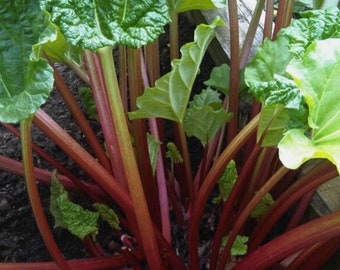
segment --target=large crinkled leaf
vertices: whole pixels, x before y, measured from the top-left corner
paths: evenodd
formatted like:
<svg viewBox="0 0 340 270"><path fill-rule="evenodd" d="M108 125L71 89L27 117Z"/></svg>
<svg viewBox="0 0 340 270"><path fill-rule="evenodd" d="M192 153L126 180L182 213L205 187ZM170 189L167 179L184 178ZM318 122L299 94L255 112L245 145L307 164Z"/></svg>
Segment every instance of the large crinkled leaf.
<svg viewBox="0 0 340 270"><path fill-rule="evenodd" d="M322 41L318 41L310 45L302 61L293 61L286 69L291 75L305 98L309 111L308 122L309 126L309 130L301 129L292 129L286 132L283 138L279 144L279 151L280 159L286 167L294 169L298 167L304 162L313 158L324 158L328 159L335 164L340 172L340 105L338 97L340 96L340 76L340 39L330 39Z"/></svg>
<svg viewBox="0 0 340 270"><path fill-rule="evenodd" d="M258 49L257 53L254 58L247 67L245 71L245 77L246 83L249 87L249 91L260 101L266 105L281 103L290 108L299 109L301 101L301 96L293 80L287 74L285 70L287 65L293 57L293 56L288 49L288 42L286 38L279 38L275 41L265 40L263 44Z"/></svg>
<svg viewBox="0 0 340 270"><path fill-rule="evenodd" d="M0 46L0 121L14 123L26 118L37 110L46 101L53 86L53 71L45 59L41 58L39 49L42 44L54 39L56 36L55 30L51 28L46 17L40 10L38 0L26 1L4 1L0 6L0 35L1 39Z"/></svg>
<svg viewBox="0 0 340 270"><path fill-rule="evenodd" d="M213 138L213 137L222 126L224 124L231 118L231 114L224 110L222 106L222 102L219 98L219 93L210 89L206 89L200 94L195 96L189 107L186 112L183 123L185 131L188 136L194 136L198 138L204 146Z"/></svg>
<svg viewBox="0 0 340 270"><path fill-rule="evenodd" d="M208 46L215 35L214 27L215 28L224 24L221 18L216 18L210 25L200 24L195 31L195 42L188 43L181 48L182 57L172 61L172 71L168 73L156 81L155 87L149 88L146 89L143 95L137 98L137 106L139 110L129 113L130 119L154 117L159 117L179 122L183 121L185 111L187 107L191 91L196 77L199 71L199 67Z"/></svg>
<svg viewBox="0 0 340 270"><path fill-rule="evenodd" d="M163 28L169 21L167 0L99 0L95 1L87 0L78 1L68 0L63 1L55 0L41 0L42 7L51 13L52 21L59 26L62 32L70 43L75 46L94 51L105 46L114 46L118 44L136 48L151 42L157 38L159 34L163 32Z"/></svg>
<svg viewBox="0 0 340 270"><path fill-rule="evenodd" d="M292 77L286 72L286 68L292 59L301 59L309 45L316 40L326 39L332 37L339 37L340 27L340 14L337 8L332 9L307 11L301 14L302 18L298 20L294 20L290 26L280 31L275 41L266 40L258 49L256 54L245 70L245 80L250 92L260 101L262 102L264 107L268 106L272 109L275 104L282 104L289 112L289 120L285 129L293 127L302 127L307 116L305 101L300 91L297 87ZM262 123L263 126L275 125L279 126L284 122L276 123L272 122L272 118L263 117L262 120L266 119L271 122ZM273 137L266 142L275 143Z"/></svg>
<svg viewBox="0 0 340 270"><path fill-rule="evenodd" d="M57 178L56 173L53 173L51 179L51 191L50 206L50 210L55 220L55 227L59 227L64 228L68 230L74 235L82 239L88 235L93 235L97 234L98 230L98 223L99 213L86 210L81 207L81 206L70 201L67 192Z"/></svg>
<svg viewBox="0 0 340 270"><path fill-rule="evenodd" d="M246 84L249 86L249 90L257 99L265 104L271 104L280 103L291 109L300 109L301 102L301 98L291 77L286 72L286 67L293 58L301 59L307 48L312 42L329 38L340 37L340 14L337 8L325 10L314 10L301 13L302 18L298 20L294 20L290 26L281 30L274 41L267 40L259 47L257 52L253 59L246 68L245 77Z"/></svg>

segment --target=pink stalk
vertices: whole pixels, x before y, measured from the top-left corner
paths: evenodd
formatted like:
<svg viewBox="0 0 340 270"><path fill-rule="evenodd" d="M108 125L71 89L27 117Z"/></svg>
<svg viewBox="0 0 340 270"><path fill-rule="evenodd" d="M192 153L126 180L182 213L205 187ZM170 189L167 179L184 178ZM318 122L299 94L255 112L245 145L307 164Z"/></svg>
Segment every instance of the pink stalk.
<svg viewBox="0 0 340 270"><path fill-rule="evenodd" d="M119 255L115 255L108 257L92 258L69 260L67 262L72 269L93 270L108 270L115 269L120 267L124 267L129 264L129 262L126 257L126 256L122 254L117 254ZM33 262L29 263L0 263L0 269L3 270L47 270L60 270L60 267L54 262ZM143 253L139 250L133 252L138 259L140 260L144 258Z"/></svg>
<svg viewBox="0 0 340 270"><path fill-rule="evenodd" d="M260 247L240 261L233 269L236 270L241 270L250 269L255 270L266 269L273 264L283 259L289 255L322 241L322 242L340 236L340 211L335 212L330 214L309 222L294 229L280 236Z"/></svg>
<svg viewBox="0 0 340 270"><path fill-rule="evenodd" d="M114 129L113 122L110 112L109 103L106 94L104 79L102 75L99 60L97 55L89 51L85 51L84 53L88 71L89 76L94 97L97 107L98 114L100 121L105 140L106 147L108 152L109 156L110 163L115 177L123 187L127 190L127 184L124 179L125 179L125 174L123 170L122 171L123 165L119 153L117 146L118 144Z"/></svg>
<svg viewBox="0 0 340 270"><path fill-rule="evenodd" d="M65 102L68 106L74 118L80 129L84 134L90 146L98 160L107 170L111 169L109 161L102 147L99 142L97 137L93 131L88 121L84 115L78 104L71 93L70 89L67 86L58 71L54 67L54 72L55 84Z"/></svg>
<svg viewBox="0 0 340 270"><path fill-rule="evenodd" d="M22 163L7 157L0 155L0 169L20 176L24 176L24 169ZM52 172L48 171L38 168L34 168L34 172L36 180L44 184L50 185ZM88 182L82 181L80 180L87 190L91 190L91 193L98 197L103 198L107 197L107 194L103 192L103 190L95 184ZM76 191L78 192L81 191L77 185L67 177L59 174L58 178L63 185L64 185L66 189Z"/></svg>
<svg viewBox="0 0 340 270"><path fill-rule="evenodd" d="M33 151L40 155L43 159L51 164L57 171L65 176L73 182L82 192L86 194L95 201L102 201L102 199L96 195L98 194L88 189L88 186L87 186L71 172L56 160L50 155L47 153L36 144L32 142L32 147ZM20 138L20 132L14 127L12 125L1 123L4 127L10 131L15 135Z"/></svg>
<svg viewBox="0 0 340 270"><path fill-rule="evenodd" d="M69 156L74 159L77 164L96 182L122 207L128 216L133 216L133 210L130 197L127 192L108 171L104 168L80 145L63 129L55 122L42 110L38 110L36 114L35 113L34 123L64 151Z"/></svg>
<svg viewBox="0 0 340 270"><path fill-rule="evenodd" d="M189 263L190 269L199 269L198 246L199 227L202 216L204 212L204 207L214 186L230 160L235 157L236 154L247 141L249 138L255 134L258 124L259 116L257 116L246 125L228 145L225 150L221 153L220 157L215 161L212 167L209 171L198 193L195 201L192 208L192 215L190 220L189 229Z"/></svg>
<svg viewBox="0 0 340 270"><path fill-rule="evenodd" d="M222 270L224 269L230 255L230 251L233 243L237 235L241 230L245 222L250 215L251 212L261 200L264 196L264 195L268 193L275 184L282 179L282 177L290 170L284 167L281 167L264 185L260 190L258 190L254 196L245 208L237 218L236 216L236 221L229 234L228 240L226 244L221 253L219 264L217 269Z"/></svg>
<svg viewBox="0 0 340 270"><path fill-rule="evenodd" d="M166 169L163 158L161 148L160 148L157 155L156 174L157 179L158 195L160 211L162 233L165 239L171 244L171 227L169 213L169 202L166 179ZM159 73L159 68L154 69L149 62L145 63L141 53L141 72L143 83L144 88L150 87L150 79L149 81L146 68L146 64L149 64L149 76L151 76L151 81L155 80L156 74ZM160 142L162 140L157 122L157 119L153 118L148 119L151 134L157 138ZM157 64L159 60L158 54L155 54L150 51L150 49L156 47L158 50L158 43L156 42L146 48L146 52L149 52L147 60L156 58L155 61L155 65L158 66Z"/></svg>
<svg viewBox="0 0 340 270"><path fill-rule="evenodd" d="M33 159L32 146L31 127L32 119L25 119L20 122L20 126L22 131L22 135L21 139L24 169L25 179L28 194L34 216L37 223L38 228L50 254L57 264L61 268L66 270L71 269L67 262L66 262L55 241L52 233L49 227L42 205L40 198L39 193L37 186L34 172Z"/></svg>
<svg viewBox="0 0 340 270"><path fill-rule="evenodd" d="M240 56L239 35L238 14L238 10L237 1L233 0L228 0L229 21L230 27L230 82L229 105L229 111L234 115L228 124L227 135L227 142L231 142L238 132L238 121L239 99L239 86L240 64Z"/></svg>
<svg viewBox="0 0 340 270"><path fill-rule="evenodd" d="M274 204L267 213L261 220L253 231L251 236L249 240L249 246L248 250L251 251L261 244L266 235L277 221L290 206L298 199L309 191L314 189L321 184L330 179L338 175L336 170L332 170L330 166L326 163L327 166L320 165L310 172L303 176L300 180L295 183L290 187L276 200Z"/></svg>

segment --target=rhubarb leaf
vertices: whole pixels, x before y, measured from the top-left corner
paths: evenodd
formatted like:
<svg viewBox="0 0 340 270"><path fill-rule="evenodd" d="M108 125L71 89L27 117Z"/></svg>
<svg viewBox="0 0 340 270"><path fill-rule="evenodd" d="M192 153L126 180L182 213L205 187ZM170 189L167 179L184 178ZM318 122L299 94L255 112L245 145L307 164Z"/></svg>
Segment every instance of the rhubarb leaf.
<svg viewBox="0 0 340 270"><path fill-rule="evenodd" d="M129 47L138 48L154 40L164 31L163 27L169 22L168 7L166 0L128 0L121 1L113 0L101 0L93 1L87 0L77 1L41 0L41 6L50 13L52 22L59 26L69 43L77 47L94 51L106 46L125 45Z"/></svg>
<svg viewBox="0 0 340 270"><path fill-rule="evenodd" d="M213 68L211 73L210 76L209 80L205 81L204 84L218 90L227 95L229 92L229 88L230 82L229 77L230 79L230 68L228 64L223 64L221 65Z"/></svg>
<svg viewBox="0 0 340 270"><path fill-rule="evenodd" d="M221 8L226 6L225 1L221 0L199 0L201 1L193 0L177 0L175 6L176 4L176 11L179 12L183 12L193 10L205 10L212 9Z"/></svg>
<svg viewBox="0 0 340 270"><path fill-rule="evenodd" d="M281 160L285 166L292 169L296 169L304 162L313 158L326 158L335 164L340 173L340 113L338 99L340 92L339 87L340 83L340 79L338 75L340 72L340 39L330 39L314 42L308 49L302 61L293 61L287 68L287 70L294 80L301 91L307 103L309 112L308 121L309 129L292 129L286 132L283 138L279 144L279 155Z"/></svg>
<svg viewBox="0 0 340 270"><path fill-rule="evenodd" d="M119 219L115 212L110 208L104 204L98 203L94 203L93 206L97 211L99 214L102 220L103 220L108 223L111 228L115 230L120 230L120 228L119 223L120 225Z"/></svg>
<svg viewBox="0 0 340 270"><path fill-rule="evenodd" d="M56 173L53 173L51 179L51 189L50 206L50 210L54 218L55 222L55 227L59 227L64 228L71 232L74 235L81 239L88 235L96 235L98 232L98 223L99 213L86 210L81 206L70 201L69 197L67 192L57 178Z"/></svg>
<svg viewBox="0 0 340 270"><path fill-rule="evenodd" d="M248 247L246 243L247 243L249 239L247 236L237 235L231 249L230 254L233 256L241 256L246 254L247 252ZM229 236L226 236L222 238L222 242L221 246L223 247L226 245Z"/></svg>
<svg viewBox="0 0 340 270"><path fill-rule="evenodd" d="M287 126L283 128L283 124L281 117L277 118L278 123L273 122L273 117L261 117L261 121L260 125L268 130L272 130L276 129L277 134L270 133L271 139L262 138L264 145L268 146L277 144L280 139L278 125L284 131L294 127L299 129L304 127L308 113L306 108L307 106L300 90L289 73L287 73L286 68L292 59L302 59L308 46L316 40L321 40L333 37L340 37L340 14L337 8L323 10L314 10L301 13L302 18L298 20L294 20L290 26L281 30L275 41L266 40L258 49L256 54L245 70L245 80L250 92L262 103L264 108L270 106L269 110L262 110L267 113L275 107L274 105L281 104L286 108L282 111L287 117L287 112L290 120L286 121ZM262 129L257 135L262 136L265 129ZM275 127L268 127L273 124ZM263 122L266 120L270 122Z"/></svg>
<svg viewBox="0 0 340 270"><path fill-rule="evenodd" d="M41 11L39 7L39 0L34 0L30 1L26 0L21 1L15 0L3 2L0 6L0 34L1 38L0 47L0 121L14 123L26 118L38 110L41 105L45 103L53 86L53 71L45 59L41 58L41 45L56 38L55 29L51 27L46 16Z"/></svg>
<svg viewBox="0 0 340 270"><path fill-rule="evenodd" d="M210 25L200 24L195 31L195 41L184 45L181 49L182 56L180 60L178 59L172 61L172 71L168 73L156 81L155 87L149 88L146 89L143 95L137 98L137 106L139 110L129 113L130 119L154 117L164 118L178 122L182 122L188 103L193 85L196 77L199 71L199 67L208 46L215 35L215 28L224 24L220 18L216 18Z"/></svg>
<svg viewBox="0 0 340 270"><path fill-rule="evenodd" d="M270 193L266 193L259 203L256 206L252 211L250 215L251 217L256 219L258 220L262 218L267 212L269 210L270 206L274 204L275 201L274 200Z"/></svg>
<svg viewBox="0 0 340 270"><path fill-rule="evenodd" d="M220 194L216 197L213 199L213 203L219 204L217 203L225 202L228 198L230 193L236 182L238 178L238 173L236 168L236 164L234 160L231 160L227 165L224 171L219 179L217 183L218 183Z"/></svg>
<svg viewBox="0 0 340 270"><path fill-rule="evenodd" d="M222 106L222 102L219 98L219 93L211 89L206 89L199 94L195 96L192 102L190 102L189 107L186 112L183 123L184 128L186 133L189 137L194 136L198 138L204 146L208 143L222 126L224 124L231 118L231 114L226 111Z"/></svg>
<svg viewBox="0 0 340 270"><path fill-rule="evenodd" d="M162 143L158 140L155 136L148 133L147 135L148 151L153 174L155 174L156 167L157 163L159 149Z"/></svg>

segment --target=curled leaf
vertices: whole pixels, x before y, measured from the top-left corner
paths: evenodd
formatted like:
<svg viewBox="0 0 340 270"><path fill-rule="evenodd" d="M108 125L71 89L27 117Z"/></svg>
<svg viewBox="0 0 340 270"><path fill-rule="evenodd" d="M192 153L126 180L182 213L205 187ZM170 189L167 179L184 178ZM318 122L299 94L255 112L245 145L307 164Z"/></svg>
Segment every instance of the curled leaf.
<svg viewBox="0 0 340 270"><path fill-rule="evenodd" d="M172 61L172 71L168 73L156 81L155 87L149 88L146 89L143 95L137 98L137 103L138 111L130 112L129 115L130 119L158 117L167 119L182 123L188 103L193 85L196 77L199 71L199 67L208 46L215 35L214 29L218 26L224 25L221 18L216 18L210 25L200 24L195 31L195 41L184 45L181 49L182 56L180 60L177 59Z"/></svg>

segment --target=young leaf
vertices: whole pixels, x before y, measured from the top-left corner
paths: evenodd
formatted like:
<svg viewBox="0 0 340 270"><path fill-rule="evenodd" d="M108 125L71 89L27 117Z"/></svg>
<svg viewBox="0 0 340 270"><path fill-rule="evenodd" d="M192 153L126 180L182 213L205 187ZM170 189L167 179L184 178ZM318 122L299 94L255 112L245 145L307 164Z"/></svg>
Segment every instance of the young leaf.
<svg viewBox="0 0 340 270"><path fill-rule="evenodd" d="M246 254L247 252L247 244L246 244L249 238L246 236L237 235L235 240L233 244L230 252L232 256L242 256ZM226 236L222 238L222 247L225 246L228 240L228 236Z"/></svg>
<svg viewBox="0 0 340 270"><path fill-rule="evenodd" d="M251 213L250 217L257 219L257 220L263 217L269 209L269 208L274 202L273 198L272 197L268 192L262 199L259 204L255 207Z"/></svg>
<svg viewBox="0 0 340 270"><path fill-rule="evenodd" d="M213 138L213 137L223 124L227 122L231 117L230 113L225 111L222 106L222 102L219 98L219 93L211 89L207 89L203 91L199 95L195 95L194 100L190 102L189 107L186 112L184 119L183 124L185 131L188 136L194 136L198 138L204 146Z"/></svg>
<svg viewBox="0 0 340 270"><path fill-rule="evenodd" d="M166 155L166 157L170 159L174 164L179 163L183 163L183 159L177 147L174 143L170 142L167 145L168 152L167 150Z"/></svg>
<svg viewBox="0 0 340 270"><path fill-rule="evenodd" d="M148 133L147 135L148 149L151 165L153 173L155 173L155 168L156 170L158 152L160 147L162 143L154 136Z"/></svg>
<svg viewBox="0 0 340 270"><path fill-rule="evenodd" d="M182 56L180 60L177 59L172 61L172 71L168 73L156 81L155 87L149 88L146 89L143 95L137 98L137 106L139 110L129 113L130 119L154 117L159 117L179 122L182 122L184 117L185 111L187 107L194 81L199 71L199 67L208 46L215 35L214 27L215 28L224 24L221 18L217 18L209 25L200 24L195 31L195 42L188 43L181 48Z"/></svg>
<svg viewBox="0 0 340 270"><path fill-rule="evenodd" d="M231 160L226 167L224 171L218 181L218 182L220 193L213 201L215 203L220 203L221 201L225 202L229 196L230 193L237 180L238 176L237 170L236 168L236 164L234 160Z"/></svg>
<svg viewBox="0 0 340 270"><path fill-rule="evenodd" d="M112 229L118 230L120 229L119 222L120 224L119 219L115 212L112 209L105 205L100 203L96 203L92 205L97 211L102 219L108 223Z"/></svg>
<svg viewBox="0 0 340 270"><path fill-rule="evenodd" d="M205 81L204 84L218 90L227 95L228 95L229 91L229 87L230 81L229 83L230 68L228 64L223 64L221 65L213 68L211 73L210 76L209 80Z"/></svg>
<svg viewBox="0 0 340 270"><path fill-rule="evenodd" d="M51 14L52 22L58 25L68 41L70 43L75 46L94 51L105 46L114 46L118 44L125 45L129 47L138 48L154 40L164 31L163 28L169 21L167 0L126 0L122 1L110 0L102 0L92 1L88 0L76 1L41 0L41 6Z"/></svg>
<svg viewBox="0 0 340 270"><path fill-rule="evenodd" d="M58 180L55 171L51 178L51 189L50 206L50 210L55 220L55 227L59 227L64 228L68 230L74 235L82 239L88 235L93 235L97 234L98 230L98 223L99 213L90 211L84 209L80 206L70 201L67 192L62 185Z"/></svg>
<svg viewBox="0 0 340 270"><path fill-rule="evenodd" d="M46 101L53 86L53 71L45 59L41 58L41 45L56 38L55 30L50 27L47 19L40 9L38 0L29 1L25 0L22 1L15 0L3 2L0 6L0 34L1 38L0 47L0 121L5 122L16 123L32 114Z"/></svg>
<svg viewBox="0 0 340 270"><path fill-rule="evenodd" d="M281 160L285 166L292 169L296 169L304 162L313 158L324 158L328 159L336 165L340 173L340 113L337 98L340 94L339 88L340 80L338 75L340 72L340 39L329 39L327 40L314 42L308 49L302 61L293 61L286 69L291 75L305 98L309 111L308 122L310 129L292 129L286 132L283 138L279 144L279 155Z"/></svg>

